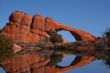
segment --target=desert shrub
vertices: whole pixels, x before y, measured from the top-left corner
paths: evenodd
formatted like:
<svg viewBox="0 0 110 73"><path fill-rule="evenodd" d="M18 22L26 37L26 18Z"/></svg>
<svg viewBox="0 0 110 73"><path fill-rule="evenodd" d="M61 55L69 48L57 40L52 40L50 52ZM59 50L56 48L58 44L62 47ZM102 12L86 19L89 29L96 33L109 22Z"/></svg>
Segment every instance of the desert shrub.
<svg viewBox="0 0 110 73"><path fill-rule="evenodd" d="M48 33L50 36L50 41L53 43L59 43L63 42L63 39L61 35L60 35L55 31L49 31Z"/></svg>
<svg viewBox="0 0 110 73"><path fill-rule="evenodd" d="M106 43L109 48L110 48L110 28L108 29L107 30L104 34L105 34Z"/></svg>
<svg viewBox="0 0 110 73"><path fill-rule="evenodd" d="M95 50L94 55L99 59L100 59L104 60L106 65L110 65L110 62L108 60L110 59L109 54L110 56L110 28L109 28L104 32L102 37L97 37L96 41L93 43L95 43L95 47L94 47L95 49L94 52Z"/></svg>
<svg viewBox="0 0 110 73"><path fill-rule="evenodd" d="M6 58L12 54L12 50L11 47L13 43L13 41L7 38L3 35L0 34L0 61L1 61Z"/></svg>
<svg viewBox="0 0 110 73"><path fill-rule="evenodd" d="M42 49L52 49L54 46L52 42L48 41L39 41L36 45L36 46L41 48Z"/></svg>
<svg viewBox="0 0 110 73"><path fill-rule="evenodd" d="M83 41L77 41L73 43L75 47L76 46L88 46L90 43Z"/></svg>
<svg viewBox="0 0 110 73"><path fill-rule="evenodd" d="M110 37L110 28L106 28L108 29L104 32L104 36L106 37Z"/></svg>
<svg viewBox="0 0 110 73"><path fill-rule="evenodd" d="M97 37L97 38L94 43L95 43L95 45L98 49L102 49L106 50L106 48L110 48L110 28L109 28L104 32L102 37Z"/></svg>
<svg viewBox="0 0 110 73"><path fill-rule="evenodd" d="M72 47L73 48L74 47L70 44L65 43L61 43L59 44L55 44L54 49L55 51L66 52L70 51Z"/></svg>
<svg viewBox="0 0 110 73"><path fill-rule="evenodd" d="M94 45L94 47L98 50L103 50L105 47L106 49L105 38L101 37L99 37L95 40Z"/></svg>
<svg viewBox="0 0 110 73"><path fill-rule="evenodd" d="M106 61L104 61L105 66L109 68L110 68L110 61L108 60Z"/></svg>

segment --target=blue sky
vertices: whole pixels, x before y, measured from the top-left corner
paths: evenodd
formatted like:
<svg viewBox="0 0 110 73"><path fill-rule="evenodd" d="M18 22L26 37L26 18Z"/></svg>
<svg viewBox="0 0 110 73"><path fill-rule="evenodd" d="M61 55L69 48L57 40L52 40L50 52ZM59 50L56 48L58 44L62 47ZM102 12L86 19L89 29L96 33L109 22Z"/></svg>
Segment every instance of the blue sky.
<svg viewBox="0 0 110 73"><path fill-rule="evenodd" d="M27 13L32 16L38 13L42 15L42 16L49 17L53 18L54 20L62 23L69 26L80 29L87 31L95 35L100 36L105 29L109 27L110 27L110 0L0 0L0 28L2 28L8 20L9 15L16 10L22 11ZM69 35L71 34L66 33L67 35L63 34L66 32L61 32L65 38L68 38L68 34ZM72 36L71 38L70 37L69 40L72 40Z"/></svg>

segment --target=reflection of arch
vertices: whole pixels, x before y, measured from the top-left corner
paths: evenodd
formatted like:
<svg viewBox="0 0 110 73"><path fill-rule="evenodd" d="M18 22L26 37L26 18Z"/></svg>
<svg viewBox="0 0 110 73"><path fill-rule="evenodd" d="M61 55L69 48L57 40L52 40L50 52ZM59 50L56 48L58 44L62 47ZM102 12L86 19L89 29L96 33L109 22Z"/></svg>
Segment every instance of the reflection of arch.
<svg viewBox="0 0 110 73"><path fill-rule="evenodd" d="M6 62L2 64L4 68L6 71L6 72L15 73L23 73L21 72L30 73L61 73L65 71L73 69L79 67L83 66L91 62L96 58L92 56L77 56L73 62L72 62L70 66L64 67L57 67L59 66L55 67L55 66L50 67L48 64L49 60L44 60L39 57L40 56L32 55L25 55L23 56L19 56L12 59L7 60Z"/></svg>
<svg viewBox="0 0 110 73"><path fill-rule="evenodd" d="M77 56L73 62L72 62L70 66L64 67L61 68L61 66L58 72L62 72L73 69L79 67L81 67L90 63L95 60L95 57L91 56Z"/></svg>

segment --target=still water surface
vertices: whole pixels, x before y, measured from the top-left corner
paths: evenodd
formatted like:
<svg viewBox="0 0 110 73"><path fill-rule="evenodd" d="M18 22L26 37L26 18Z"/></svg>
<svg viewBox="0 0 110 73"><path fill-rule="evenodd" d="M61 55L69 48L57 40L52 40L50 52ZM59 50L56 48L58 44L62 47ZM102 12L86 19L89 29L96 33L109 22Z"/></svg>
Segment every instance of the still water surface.
<svg viewBox="0 0 110 73"><path fill-rule="evenodd" d="M65 73L110 73L110 68L104 64L102 60L96 60L90 63L91 64L84 65L84 66L72 69L69 70L64 72ZM63 66L67 66L74 60L75 56L76 55L71 55L64 57L62 60L62 62L59 62L58 65Z"/></svg>
<svg viewBox="0 0 110 73"><path fill-rule="evenodd" d="M110 62L109 51L98 51L100 50L96 51L90 52L91 51L84 53L79 52L76 54L69 52L66 51L68 50L61 52L63 51L54 51L54 52L51 50L41 50L33 53L33 50L31 53L29 52L19 54L11 59L7 60L4 64L3 62L3 67L7 70L5 71L10 71L10 73L24 73L22 72L29 73L110 73ZM2 69L4 68L0 68L0 73L4 73L6 72Z"/></svg>
<svg viewBox="0 0 110 73"><path fill-rule="evenodd" d="M96 60L88 64L86 64L83 66L74 68L63 72L64 73L110 73L110 68L104 64L102 60ZM57 65L64 67L69 66L73 60L74 60L76 56L74 55L67 55L69 56L65 56L60 63L59 61ZM0 69L0 73L6 73L1 67Z"/></svg>
<svg viewBox="0 0 110 73"><path fill-rule="evenodd" d="M3 68L0 67L0 73L6 73L3 69Z"/></svg>

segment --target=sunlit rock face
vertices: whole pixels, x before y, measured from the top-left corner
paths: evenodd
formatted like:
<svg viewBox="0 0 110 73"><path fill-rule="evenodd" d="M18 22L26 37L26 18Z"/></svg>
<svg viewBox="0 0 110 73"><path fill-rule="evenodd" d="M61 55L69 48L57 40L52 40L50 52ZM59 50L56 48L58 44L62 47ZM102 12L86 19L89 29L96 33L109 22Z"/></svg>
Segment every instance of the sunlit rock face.
<svg viewBox="0 0 110 73"><path fill-rule="evenodd" d="M48 35L46 32L40 31L38 30L41 29L39 30L44 30L39 28L41 28L42 27L43 28L43 26L40 26L44 24L44 21L41 20L40 16L34 16L32 17L23 12L16 11L10 15L9 20L9 21L3 29L3 31L1 33L5 35L14 40L26 42L37 42L41 40L42 40L46 39L44 38L49 36Z"/></svg>
<svg viewBox="0 0 110 73"><path fill-rule="evenodd" d="M3 34L10 38L11 39L18 41L27 42L37 42L42 40L49 39L49 35L46 33L51 30L54 31L58 31L56 32L63 30L65 30L71 32L71 33L76 40L90 41L94 41L95 39L95 37L89 33L88 33L84 31L69 27L59 23L55 21L50 18L44 18L43 16L37 15L33 16L33 17L26 14L26 13L18 11L16 11L12 13L9 18L9 21L3 29L2 28L1 34Z"/></svg>

